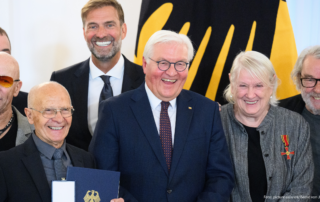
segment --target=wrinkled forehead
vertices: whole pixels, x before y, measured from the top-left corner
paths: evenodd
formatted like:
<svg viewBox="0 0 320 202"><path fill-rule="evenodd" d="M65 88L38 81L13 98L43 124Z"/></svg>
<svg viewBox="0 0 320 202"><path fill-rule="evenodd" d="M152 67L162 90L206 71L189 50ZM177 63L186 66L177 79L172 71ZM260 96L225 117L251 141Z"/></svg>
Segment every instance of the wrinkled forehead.
<svg viewBox="0 0 320 202"><path fill-rule="evenodd" d="M36 107L47 108L55 108L57 109L67 107L71 107L71 101L69 95L64 89L60 89L55 87L47 88L40 88L36 93L35 91L34 100L34 104Z"/></svg>

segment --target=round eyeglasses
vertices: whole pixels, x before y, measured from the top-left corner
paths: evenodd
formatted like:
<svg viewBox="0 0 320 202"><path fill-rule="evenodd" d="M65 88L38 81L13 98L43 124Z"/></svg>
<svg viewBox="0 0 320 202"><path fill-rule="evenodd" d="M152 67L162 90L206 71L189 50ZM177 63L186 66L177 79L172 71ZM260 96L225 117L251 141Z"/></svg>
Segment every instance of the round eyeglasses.
<svg viewBox="0 0 320 202"><path fill-rule="evenodd" d="M67 108L55 109L47 108L41 111L39 111L33 108L29 108L36 111L40 113L41 113L44 118L48 118L48 119L56 117L58 111L60 111L62 117L66 118L72 116L72 115L74 111L74 109L72 108Z"/></svg>
<svg viewBox="0 0 320 202"><path fill-rule="evenodd" d="M185 70L188 66L190 64L182 61L179 61L175 63L172 63L168 61L164 60L158 61L156 61L150 58L149 59L157 63L158 64L158 68L162 71L165 71L169 69L171 65L172 64L174 64L174 67L177 72L181 72Z"/></svg>

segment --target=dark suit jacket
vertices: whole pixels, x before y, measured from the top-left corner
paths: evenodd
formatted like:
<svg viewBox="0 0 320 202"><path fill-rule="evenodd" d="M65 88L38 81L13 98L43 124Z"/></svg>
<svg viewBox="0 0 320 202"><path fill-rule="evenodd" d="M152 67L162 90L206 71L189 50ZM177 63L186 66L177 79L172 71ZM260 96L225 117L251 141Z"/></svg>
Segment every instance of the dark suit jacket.
<svg viewBox="0 0 320 202"><path fill-rule="evenodd" d="M68 143L88 151L88 147L92 138L91 134L88 127L88 118L87 114L88 110L88 96L89 74L89 58L88 60L72 66L52 73L50 81L55 81L63 85L68 91L71 97L72 103L75 110L73 117L72 124L68 135L66 139ZM124 75L122 87L122 93L136 88L144 81L144 75L142 67L135 64L131 62L124 57ZM96 89L100 91L102 89Z"/></svg>
<svg viewBox="0 0 320 202"><path fill-rule="evenodd" d="M0 152L0 202L23 202L27 201L38 202L51 202L51 192L41 160L39 152L37 149L32 137L24 143L7 151ZM67 145L67 151L71 159L73 166L78 167L95 168L95 164L92 155L85 151L68 144Z"/></svg>
<svg viewBox="0 0 320 202"><path fill-rule="evenodd" d="M12 104L12 105L16 107L21 114L25 116L25 114L24 109L27 108L27 101L28 93L21 91L20 91L17 97L13 97Z"/></svg>
<svg viewBox="0 0 320 202"><path fill-rule="evenodd" d="M305 103L302 98L301 94L298 94L298 95L281 100L280 99L279 106L280 106L288 109L292 111L296 112L300 114L302 114L302 112L306 104Z"/></svg>
<svg viewBox="0 0 320 202"><path fill-rule="evenodd" d="M147 202L171 202L175 201L188 202L198 201L207 202L212 201L219 202L228 200L234 184L232 167L229 153L221 123L218 104L194 92L183 90L177 98L177 111L173 153L170 174L168 171L160 140L144 84L137 89L109 99L103 102L95 132L89 150L95 155L98 169L115 170L121 172L120 186L120 197L124 198L126 202L132 201Z"/></svg>

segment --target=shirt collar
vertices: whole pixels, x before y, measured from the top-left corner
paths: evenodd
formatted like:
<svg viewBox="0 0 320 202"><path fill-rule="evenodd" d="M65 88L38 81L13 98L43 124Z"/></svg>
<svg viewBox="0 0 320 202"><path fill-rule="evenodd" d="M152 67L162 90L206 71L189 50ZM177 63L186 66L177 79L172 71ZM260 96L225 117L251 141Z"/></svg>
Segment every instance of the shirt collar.
<svg viewBox="0 0 320 202"><path fill-rule="evenodd" d="M90 69L90 74L92 78L93 79L94 79L102 75L106 75L119 79L121 79L123 75L124 69L124 59L122 55L121 55L118 61L114 67L109 70L106 74L93 64L92 57L90 57L89 67Z"/></svg>
<svg viewBox="0 0 320 202"><path fill-rule="evenodd" d="M148 96L151 107L153 110L157 108L156 107L160 105L162 101L163 100L161 100L155 96L152 92L148 87L146 83L145 82L145 87L147 95ZM170 105L174 110L176 106L176 98L170 101L169 100L170 104Z"/></svg>
<svg viewBox="0 0 320 202"><path fill-rule="evenodd" d="M43 154L43 155L49 159L52 159L54 153L56 149L56 148L44 142L36 135L35 136L35 132L33 130L32 137L39 152ZM66 145L65 140L63 144L61 147L61 148L66 156L67 156Z"/></svg>

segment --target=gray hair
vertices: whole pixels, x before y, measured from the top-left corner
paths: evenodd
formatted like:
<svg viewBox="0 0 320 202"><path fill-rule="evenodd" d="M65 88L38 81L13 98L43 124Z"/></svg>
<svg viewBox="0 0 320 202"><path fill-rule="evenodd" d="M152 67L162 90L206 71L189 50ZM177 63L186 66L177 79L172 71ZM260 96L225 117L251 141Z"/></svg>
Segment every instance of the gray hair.
<svg viewBox="0 0 320 202"><path fill-rule="evenodd" d="M177 43L186 45L186 46L188 50L188 61L189 63L192 59L194 55L194 51L192 43L190 39L185 35L177 33L172 31L166 30L161 30L156 32L149 38L149 39L145 46L143 56L147 62L148 63L149 61L149 57L151 57L153 53L153 49L155 44L162 43Z"/></svg>
<svg viewBox="0 0 320 202"><path fill-rule="evenodd" d="M233 62L232 67L230 71L230 84L226 88L224 92L224 97L229 103L234 103L234 97L231 92L231 84L233 87L238 79L241 70L247 70L251 75L256 77L273 90L272 96L269 101L270 105L276 106L278 102L276 95L276 91L278 86L278 78L271 62L266 56L261 53L254 51L248 51L246 52L240 52L236 57Z"/></svg>
<svg viewBox="0 0 320 202"><path fill-rule="evenodd" d="M301 85L300 81L303 64L305 60L308 56L312 56L317 59L320 59L320 46L318 45L310 47L309 47L303 50L299 56L291 73L291 77L296 86L297 90L301 91Z"/></svg>

